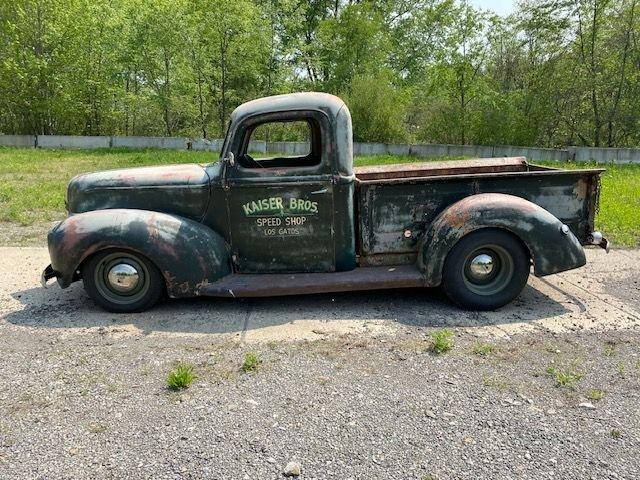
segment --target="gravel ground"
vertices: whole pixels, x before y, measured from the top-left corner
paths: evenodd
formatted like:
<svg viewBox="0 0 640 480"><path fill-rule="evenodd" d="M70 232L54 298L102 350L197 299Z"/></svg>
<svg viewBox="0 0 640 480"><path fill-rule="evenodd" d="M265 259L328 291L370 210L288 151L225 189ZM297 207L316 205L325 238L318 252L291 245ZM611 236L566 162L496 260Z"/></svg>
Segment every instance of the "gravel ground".
<svg viewBox="0 0 640 480"><path fill-rule="evenodd" d="M640 328L640 250L589 251L589 267L543 279L532 279L522 296L512 305L493 313L468 313L452 308L437 290L350 293L269 299L172 301L142 315L113 315L96 310L78 284L67 290L38 288L36 278L48 259L44 248L0 248L0 479L57 478L282 478L286 463L300 462L303 478L410 478L414 479L483 478L640 478ZM166 388L166 376L179 361L193 364L197 378L189 389L174 393ZM430 334L444 326L455 333L455 346L446 354L430 353ZM256 371L244 374L240 368L248 351L262 359ZM478 345L488 345L481 356Z"/></svg>

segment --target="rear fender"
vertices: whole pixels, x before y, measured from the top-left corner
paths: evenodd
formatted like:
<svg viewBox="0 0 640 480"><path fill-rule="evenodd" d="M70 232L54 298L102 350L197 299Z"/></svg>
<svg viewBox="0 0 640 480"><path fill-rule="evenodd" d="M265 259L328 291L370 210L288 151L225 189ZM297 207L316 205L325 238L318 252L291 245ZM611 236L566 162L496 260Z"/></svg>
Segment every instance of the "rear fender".
<svg viewBox="0 0 640 480"><path fill-rule="evenodd" d="M223 238L205 225L179 216L142 210L128 209L110 209L92 211L71 216L53 228L48 234L48 243L53 270L61 287L66 288L79 277L76 273L85 259L99 251L112 248L120 248L137 252L145 256L158 267L166 282L167 292L170 297L198 296L203 287L231 273L231 265L229 249Z"/></svg>
<svg viewBox="0 0 640 480"><path fill-rule="evenodd" d="M445 260L449 252L460 239L471 232L485 228L497 228L508 231L518 237L527 247L533 261L535 276L543 276L583 266L586 262L584 251L579 241L567 227L553 215L538 205L516 196L494 193L488 193L469 196L453 204L440 213L431 224L421 240L418 258L419 265L425 276L428 285L435 286L440 284Z"/></svg>

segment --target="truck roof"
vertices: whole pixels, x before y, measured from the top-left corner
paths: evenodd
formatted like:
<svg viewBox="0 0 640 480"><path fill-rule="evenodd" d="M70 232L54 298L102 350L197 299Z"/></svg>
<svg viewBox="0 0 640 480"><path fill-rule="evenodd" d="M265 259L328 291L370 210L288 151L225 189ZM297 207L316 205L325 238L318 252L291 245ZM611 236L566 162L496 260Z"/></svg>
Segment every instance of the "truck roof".
<svg viewBox="0 0 640 480"><path fill-rule="evenodd" d="M323 110L330 114L331 117L336 117L345 104L341 99L333 95L319 92L302 92L296 93L278 95L261 98L247 102L237 107L232 114L230 119L234 122L239 121L248 116L259 114L272 113L284 111L299 110Z"/></svg>
<svg viewBox="0 0 640 480"><path fill-rule="evenodd" d="M236 108L231 115L230 131L232 136L235 126L256 115L284 113L294 111L323 111L330 121L330 127L324 133L330 136L333 147L330 153L335 172L345 176L353 176L353 151L351 118L349 110L344 102L339 98L330 94L318 92L302 92L266 97L247 102ZM223 150L223 155L227 153Z"/></svg>

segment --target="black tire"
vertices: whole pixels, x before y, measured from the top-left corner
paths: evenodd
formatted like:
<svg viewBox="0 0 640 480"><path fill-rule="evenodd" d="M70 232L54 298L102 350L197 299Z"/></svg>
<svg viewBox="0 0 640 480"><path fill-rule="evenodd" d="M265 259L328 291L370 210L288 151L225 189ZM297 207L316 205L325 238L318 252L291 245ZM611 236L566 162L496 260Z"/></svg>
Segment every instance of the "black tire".
<svg viewBox="0 0 640 480"><path fill-rule="evenodd" d="M530 257L527 249L517 237L505 231L494 229L484 229L466 235L451 249L445 261L442 286L447 296L458 305L469 310L493 310L508 304L520 294L526 284L530 271Z"/></svg>
<svg viewBox="0 0 640 480"><path fill-rule="evenodd" d="M165 287L163 279L157 267L144 256L129 251L112 249L95 253L81 268L84 287L89 296L93 299L95 303L107 311L115 313L131 313L145 311L157 303L163 296ZM125 292L117 291L117 287L109 279L109 272L113 271L115 266L127 265L134 268L136 281L134 287L126 286L131 290Z"/></svg>

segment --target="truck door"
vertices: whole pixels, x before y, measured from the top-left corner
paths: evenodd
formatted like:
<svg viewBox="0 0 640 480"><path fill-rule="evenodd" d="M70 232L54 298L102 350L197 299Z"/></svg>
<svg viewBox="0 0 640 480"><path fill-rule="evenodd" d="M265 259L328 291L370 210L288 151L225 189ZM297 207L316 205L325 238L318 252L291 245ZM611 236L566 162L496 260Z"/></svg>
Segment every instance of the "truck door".
<svg viewBox="0 0 640 480"><path fill-rule="evenodd" d="M322 124L328 120L319 112L306 112L295 111L260 116L251 120L250 124L243 126L242 140L234 154L234 163L227 166L225 174L230 240L236 270L241 273L292 272L329 272L335 270L333 189L331 168L323 143ZM259 154L254 150L265 145L259 141L299 139L295 144L287 143L287 153Z"/></svg>

